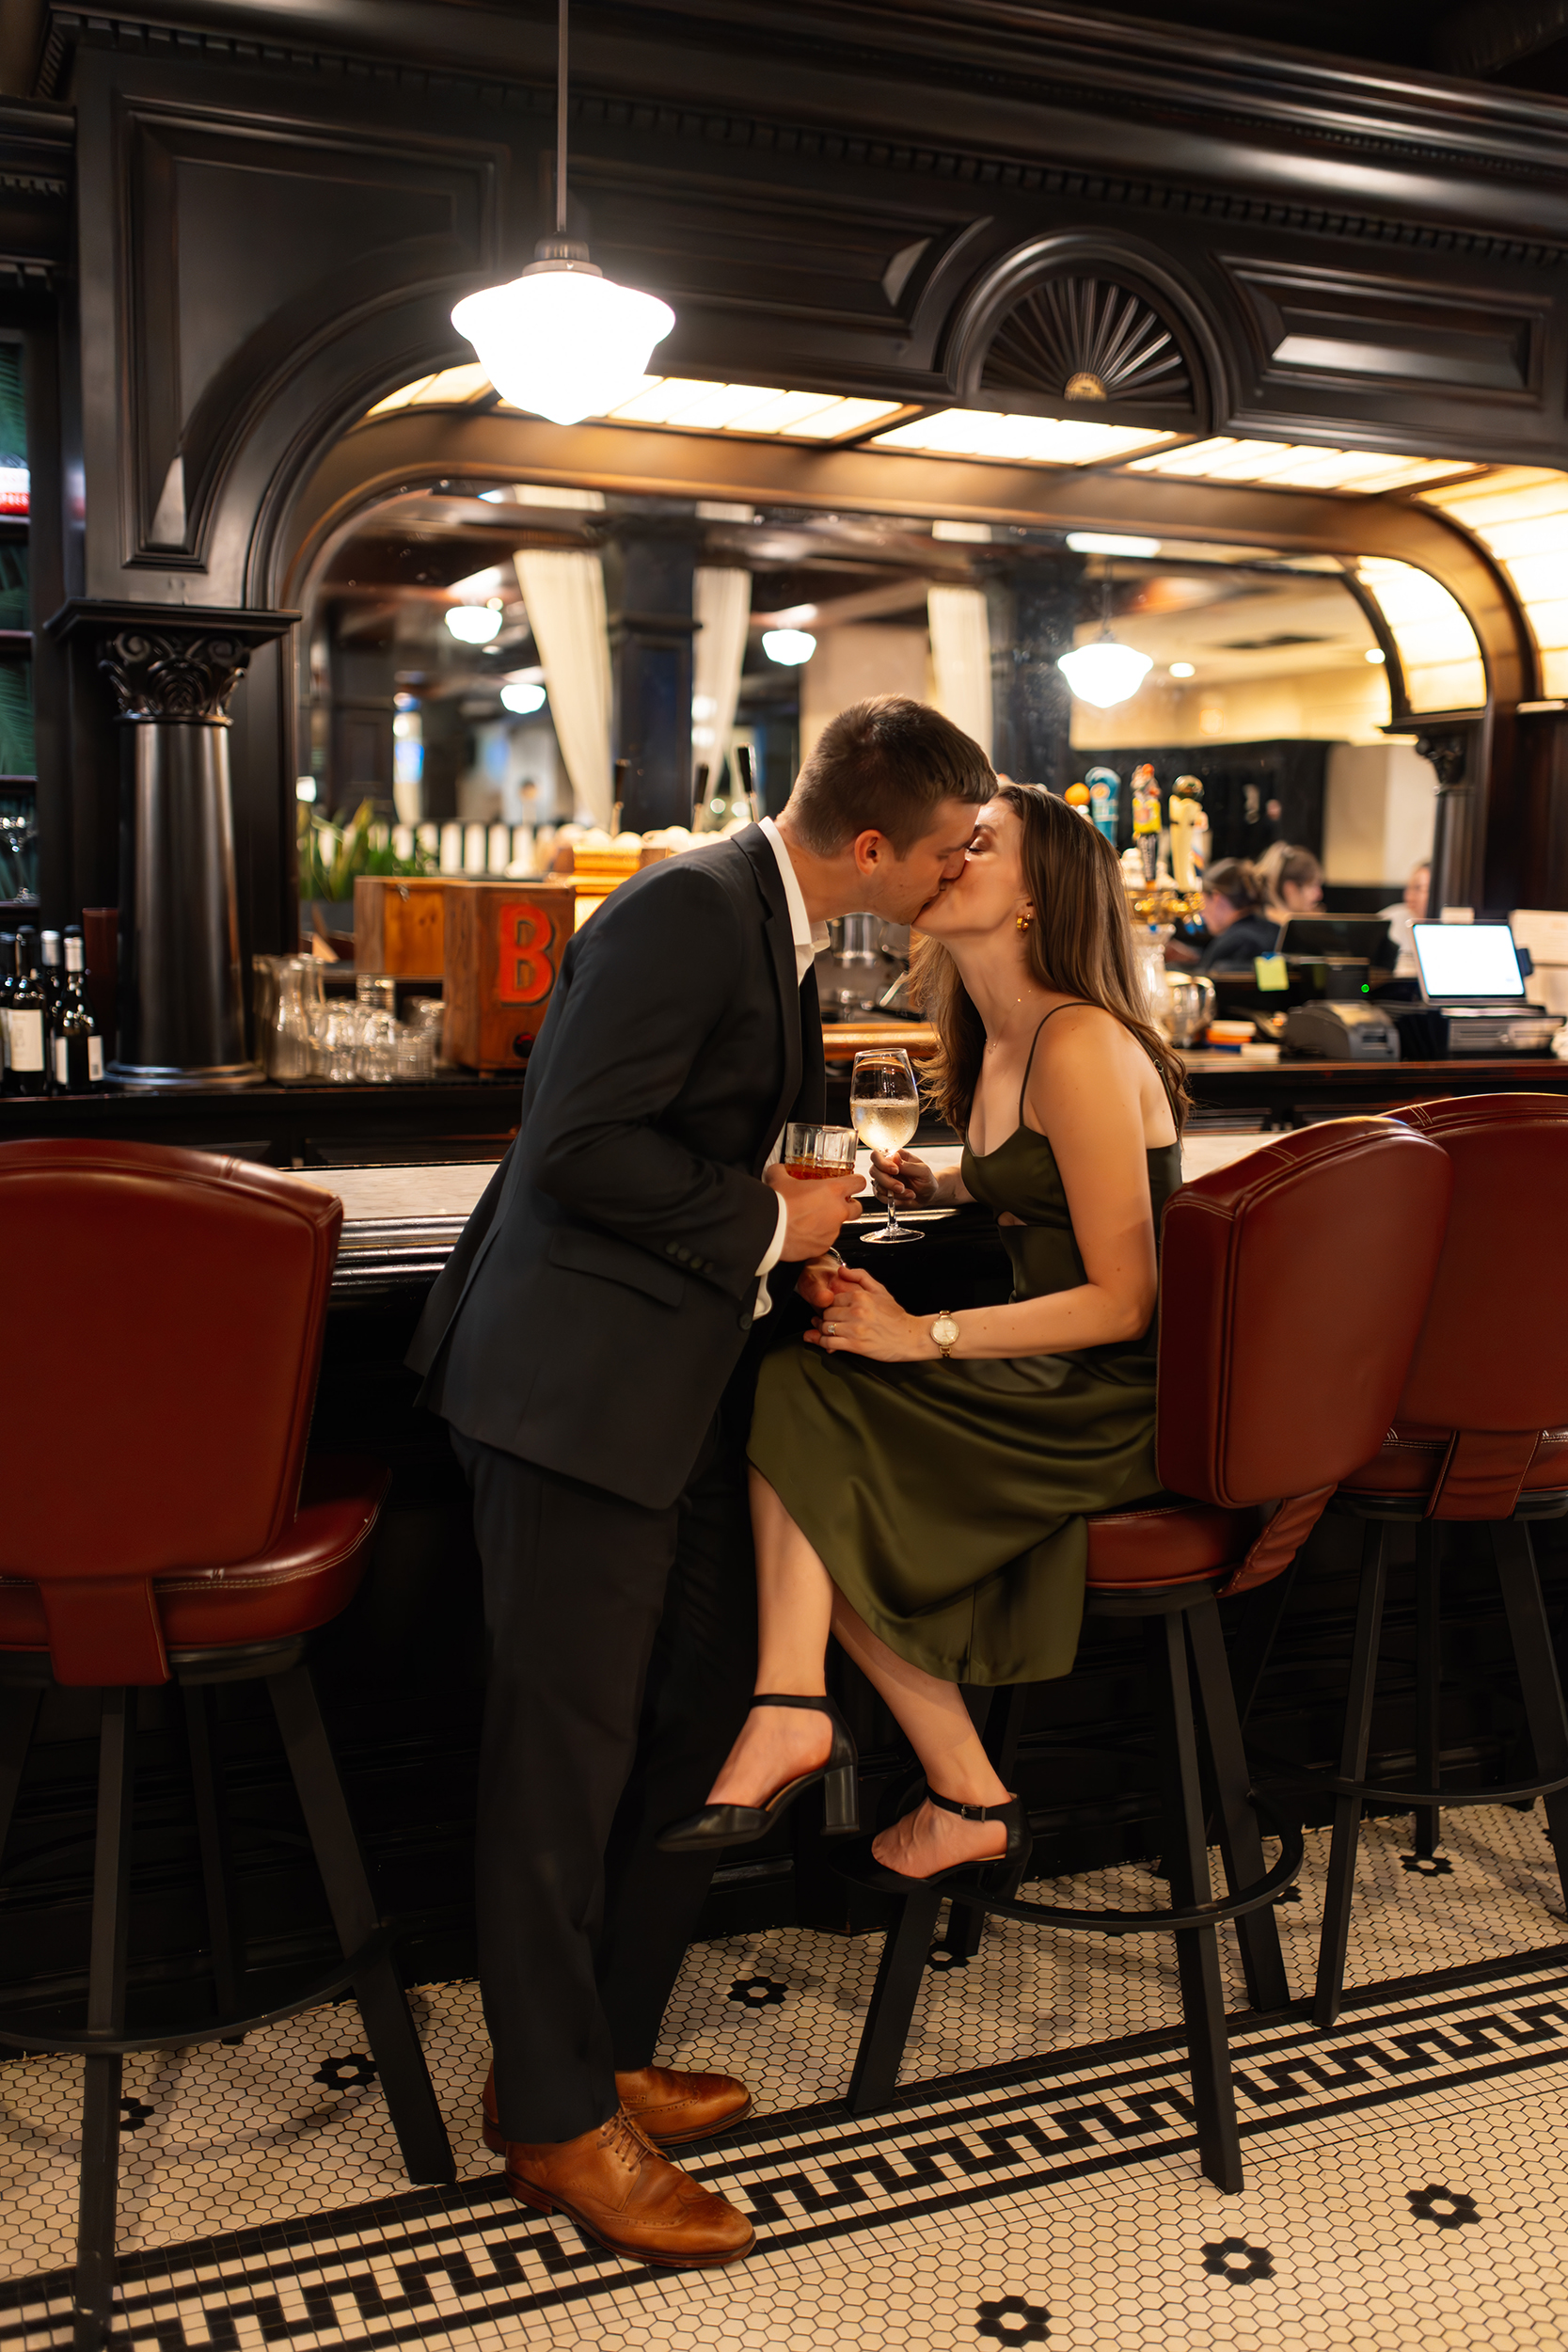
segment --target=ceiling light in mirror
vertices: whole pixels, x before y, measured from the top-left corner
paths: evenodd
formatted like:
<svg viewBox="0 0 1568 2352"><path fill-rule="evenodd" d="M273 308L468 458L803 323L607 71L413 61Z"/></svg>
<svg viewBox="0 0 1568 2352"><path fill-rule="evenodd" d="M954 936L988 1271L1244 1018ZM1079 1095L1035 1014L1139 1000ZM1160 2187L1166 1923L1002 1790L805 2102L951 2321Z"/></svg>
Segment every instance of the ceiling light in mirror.
<svg viewBox="0 0 1568 2352"><path fill-rule="evenodd" d="M545 686L534 682L518 680L512 680L501 684L499 698L504 708L515 715L525 716L536 713L544 707L546 697Z"/></svg>
<svg viewBox="0 0 1568 2352"><path fill-rule="evenodd" d="M1106 635L1060 658L1057 663L1075 696L1101 708L1110 708L1131 698L1139 690L1152 665L1151 658Z"/></svg>
<svg viewBox="0 0 1568 2352"><path fill-rule="evenodd" d="M761 641L765 656L772 662L786 667L800 666L809 661L816 650L816 638L809 632L796 628L775 628L764 632Z"/></svg>
<svg viewBox="0 0 1568 2352"><path fill-rule="evenodd" d="M1196 675L1195 665L1188 661L1179 660L1169 663L1169 674L1173 678L1189 679Z"/></svg>
<svg viewBox="0 0 1568 2352"><path fill-rule="evenodd" d="M502 615L499 610L487 605L460 604L449 608L445 614L446 627L452 637L462 643L476 645L487 645L501 631Z"/></svg>
<svg viewBox="0 0 1568 2352"><path fill-rule="evenodd" d="M1160 539L1093 532L1069 532L1067 535L1067 546L1073 552L1138 558L1152 558L1160 553L1162 544Z"/></svg>
<svg viewBox="0 0 1568 2352"><path fill-rule="evenodd" d="M1130 457L1136 452L1169 443L1177 437L1170 432L1091 422L951 407L879 433L869 446L879 450L972 457L993 461L1073 467Z"/></svg>

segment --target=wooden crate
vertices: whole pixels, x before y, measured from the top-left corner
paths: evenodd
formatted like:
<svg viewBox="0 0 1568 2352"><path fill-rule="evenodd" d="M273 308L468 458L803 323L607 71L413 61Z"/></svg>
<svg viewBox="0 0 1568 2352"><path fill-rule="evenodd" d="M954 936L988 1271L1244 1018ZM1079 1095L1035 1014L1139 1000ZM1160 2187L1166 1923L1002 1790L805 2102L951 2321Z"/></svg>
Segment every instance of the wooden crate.
<svg viewBox="0 0 1568 2352"><path fill-rule="evenodd" d="M446 896L452 877L402 878L391 876L360 876L356 879L354 905L356 967L362 971L387 973L411 978L440 979L445 972L444 930Z"/></svg>
<svg viewBox="0 0 1568 2352"><path fill-rule="evenodd" d="M574 933L576 885L563 879L507 882L451 878L446 885L444 1058L479 1071L518 1070L543 1022L563 951Z"/></svg>

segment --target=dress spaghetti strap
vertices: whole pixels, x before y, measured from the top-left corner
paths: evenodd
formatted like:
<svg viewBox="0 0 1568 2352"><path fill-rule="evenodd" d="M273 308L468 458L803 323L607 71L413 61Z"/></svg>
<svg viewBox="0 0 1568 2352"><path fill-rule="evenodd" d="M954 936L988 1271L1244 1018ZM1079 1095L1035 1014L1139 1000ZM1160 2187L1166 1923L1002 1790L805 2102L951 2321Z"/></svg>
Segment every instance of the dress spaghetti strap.
<svg viewBox="0 0 1568 2352"><path fill-rule="evenodd" d="M1088 1000L1065 1000L1063 1004L1050 1009L1038 1025L1032 1040L1021 1088L1019 1102L1018 1123L1021 1128L1023 1123L1023 1111L1030 1074L1039 1034L1048 1021L1057 1012L1064 1009L1088 1006Z"/></svg>

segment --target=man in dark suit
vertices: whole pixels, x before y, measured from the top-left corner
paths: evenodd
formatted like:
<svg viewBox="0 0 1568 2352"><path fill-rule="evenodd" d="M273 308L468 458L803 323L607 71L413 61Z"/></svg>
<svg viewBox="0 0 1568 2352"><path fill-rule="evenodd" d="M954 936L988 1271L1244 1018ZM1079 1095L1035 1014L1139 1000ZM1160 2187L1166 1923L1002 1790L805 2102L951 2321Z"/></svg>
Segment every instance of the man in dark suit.
<svg viewBox="0 0 1568 2352"><path fill-rule="evenodd" d="M773 1163L785 1120L824 1115L823 1049L811 964L828 916L865 910L906 923L957 874L992 773L979 748L928 707L888 696L840 713L806 762L784 816L650 868L622 885L569 945L527 1074L521 1130L434 1290L409 1357L451 1435L472 1490L492 1651L483 1735L477 1855L481 1980L496 2059L485 2129L521 2201L564 2211L611 2249L662 2265L728 2262L750 2249L751 2224L659 2153L735 2121L750 2105L743 2084L652 2065L659 2022L707 1887L708 1862L656 1852L657 1831L700 1804L743 1717L754 1675L754 1597L743 1458L770 1269L823 1257L852 1208L855 1181L796 1183Z"/></svg>

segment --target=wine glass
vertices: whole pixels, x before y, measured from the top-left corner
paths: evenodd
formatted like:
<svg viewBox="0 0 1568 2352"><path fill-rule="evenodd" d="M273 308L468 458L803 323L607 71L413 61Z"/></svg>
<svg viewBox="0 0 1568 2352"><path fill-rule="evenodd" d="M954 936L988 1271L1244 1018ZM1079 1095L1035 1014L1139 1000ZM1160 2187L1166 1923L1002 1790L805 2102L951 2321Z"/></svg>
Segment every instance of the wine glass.
<svg viewBox="0 0 1568 2352"><path fill-rule="evenodd" d="M915 1136L920 1118L919 1088L906 1050L895 1048L876 1048L856 1053L850 1085L850 1116L861 1143L887 1154L897 1152ZM884 1226L856 1237L868 1246L923 1240L926 1236L917 1228L898 1224L890 1202Z"/></svg>

